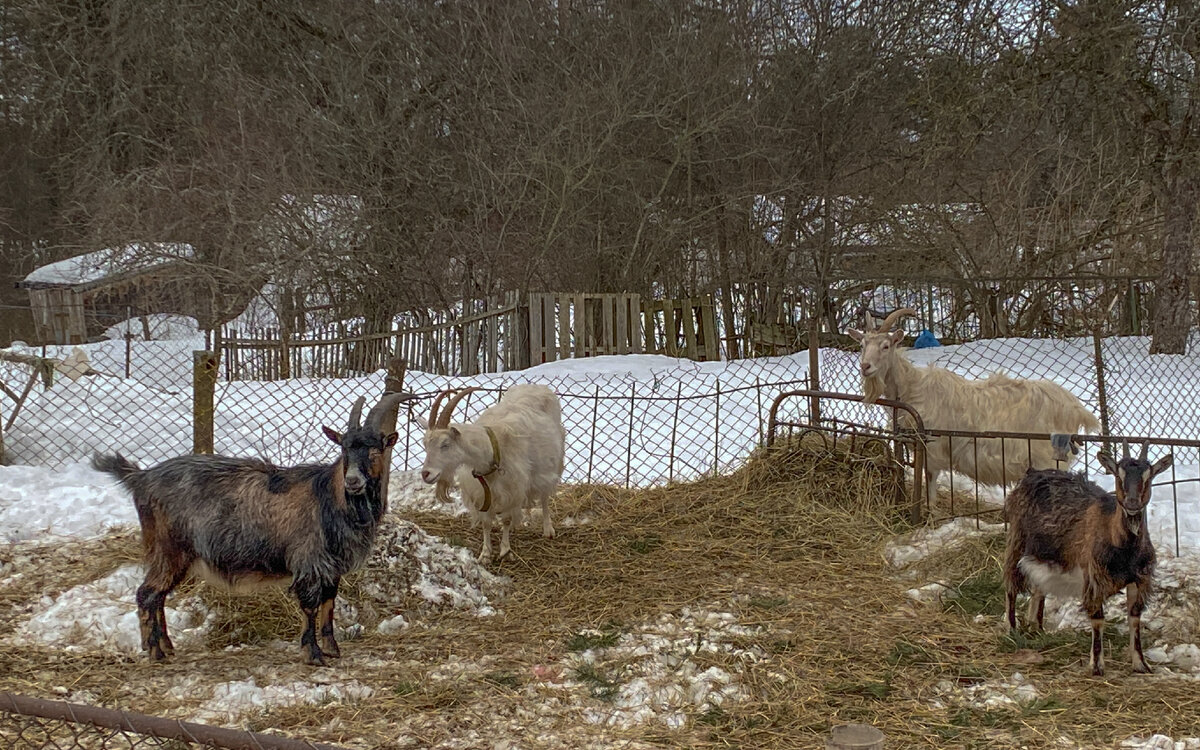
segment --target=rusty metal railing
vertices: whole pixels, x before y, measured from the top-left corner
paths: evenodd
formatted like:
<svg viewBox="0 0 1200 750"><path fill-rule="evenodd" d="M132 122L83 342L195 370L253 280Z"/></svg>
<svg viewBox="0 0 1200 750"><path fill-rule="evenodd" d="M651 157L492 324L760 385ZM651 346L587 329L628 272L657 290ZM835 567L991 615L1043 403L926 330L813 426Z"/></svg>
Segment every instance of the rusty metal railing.
<svg viewBox="0 0 1200 750"><path fill-rule="evenodd" d="M910 518L916 523L933 511L922 492L926 454L929 444L945 439L947 452L963 449L955 441L964 441L970 446L966 449L978 452L980 441L998 440L1000 444L1003 487L1011 487L1024 475L1009 477L1004 453L1010 442L1024 443L1024 450L1031 456L1033 442L1051 442L1053 436L1046 433L953 430L926 427L917 412L905 402L882 399L876 403L891 411L890 427L857 423L844 419L834 419L822 416L833 410L812 406L821 400L862 401L862 395L809 390L796 390L781 393L770 406L766 444L774 442L781 427L803 432L819 431L836 435L860 435L895 441L900 462L912 470ZM1180 552L1179 487L1195 485L1200 494L1200 476L1179 476L1179 465L1200 462L1200 440L1147 436L1095 435L1082 434L1066 436L1075 449L1082 449L1079 463L1090 476L1094 453L1087 446L1107 446L1117 451L1126 440L1132 445L1148 444L1153 447L1173 450L1177 460L1168 472L1154 482L1154 487L1171 488L1175 553ZM956 500L955 472L951 471L949 475L949 506L947 517L981 517L993 513L999 521L1001 504L981 502L979 484L973 486L974 503L971 509ZM799 416L784 419L780 416L783 406L790 401L797 403ZM912 447L911 457L905 461L902 446ZM815 421L811 417L814 412L819 416Z"/></svg>
<svg viewBox="0 0 1200 750"><path fill-rule="evenodd" d="M211 748L225 750L345 750L334 745L206 725L93 706L0 693L0 746L14 750L53 748L61 750L78 750L131 748Z"/></svg>

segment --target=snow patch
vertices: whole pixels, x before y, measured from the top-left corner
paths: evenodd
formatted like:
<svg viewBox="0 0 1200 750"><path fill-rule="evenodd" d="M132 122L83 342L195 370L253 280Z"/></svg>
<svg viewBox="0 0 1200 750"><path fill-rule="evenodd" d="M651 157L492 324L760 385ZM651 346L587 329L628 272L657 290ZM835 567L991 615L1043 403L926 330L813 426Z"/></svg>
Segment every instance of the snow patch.
<svg viewBox="0 0 1200 750"><path fill-rule="evenodd" d="M34 615L17 627L12 638L16 643L27 642L56 647L72 652L115 649L126 654L135 655L141 652L140 634L135 593L145 574L141 565L125 565L105 577L70 589L55 597L42 597ZM175 602L175 606L165 608L168 630L177 648L185 648L203 637L210 623L209 612L199 599L191 598Z"/></svg>
<svg viewBox="0 0 1200 750"><path fill-rule="evenodd" d="M938 527L920 529L901 539L891 541L885 546L884 555L885 560L894 567L903 568L924 559L937 552L958 546L970 538L1004 532L1004 525L980 522L970 518L956 518Z"/></svg>
<svg viewBox="0 0 1200 750"><path fill-rule="evenodd" d="M986 680L975 685L961 686L947 680L940 681L935 687L935 691L941 698L936 702L944 706L947 701L983 710L1028 705L1039 698L1039 694L1034 684L1028 681L1023 674L1016 672L1007 679L996 679Z"/></svg>
<svg viewBox="0 0 1200 750"><path fill-rule="evenodd" d="M348 703L368 698L374 694L374 689L357 681L319 683L296 681L285 684L268 684L260 687L253 676L244 680L221 683L213 687L211 698L199 707L192 720L199 722L232 723L245 714L251 712L262 712L272 708L299 705L322 705ZM177 697L187 699L194 689L193 685L172 689L171 694Z"/></svg>
<svg viewBox="0 0 1200 750"><path fill-rule="evenodd" d="M56 469L34 466L0 466L0 539L11 542L54 536L63 536L87 539L101 536L114 526L137 526L136 511L128 495L111 476L96 471L84 464L75 463Z"/></svg>
<svg viewBox="0 0 1200 750"><path fill-rule="evenodd" d="M639 724L660 722L673 730L683 727L689 712L713 710L726 703L746 699L747 691L739 675L715 665L705 667L703 663L717 657L750 663L756 662L766 655L757 647L740 645L744 638L761 636L762 629L739 625L734 614L684 607L679 614L666 614L621 636L614 646L593 648L568 655L561 663L568 678L558 687L587 692L603 701L591 701L583 710L584 719L590 723L619 728L629 728Z"/></svg>

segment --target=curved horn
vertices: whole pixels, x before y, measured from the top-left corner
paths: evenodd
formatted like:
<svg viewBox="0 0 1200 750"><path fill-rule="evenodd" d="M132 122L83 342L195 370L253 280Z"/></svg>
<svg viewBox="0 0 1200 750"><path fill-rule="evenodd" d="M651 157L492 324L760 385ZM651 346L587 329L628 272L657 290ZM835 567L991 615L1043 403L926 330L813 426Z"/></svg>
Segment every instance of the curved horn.
<svg viewBox="0 0 1200 750"><path fill-rule="evenodd" d="M375 406L371 409L366 418L364 428L379 432L383 415L402 401L412 400L417 398L415 395L407 392L386 393Z"/></svg>
<svg viewBox="0 0 1200 750"><path fill-rule="evenodd" d="M348 426L349 430L359 429L362 410L365 402L365 397L360 396L354 403L349 417Z"/></svg>
<svg viewBox="0 0 1200 750"><path fill-rule="evenodd" d="M1123 459L1130 459L1130 446L1127 439L1123 441Z"/></svg>
<svg viewBox="0 0 1200 750"><path fill-rule="evenodd" d="M1149 442L1143 442L1141 450L1139 460L1145 463L1148 459L1148 454Z"/></svg>
<svg viewBox="0 0 1200 750"><path fill-rule="evenodd" d="M454 392L453 389L447 389L439 392L433 400L428 423L432 427L437 426L439 419L439 407L444 397Z"/></svg>
<svg viewBox="0 0 1200 750"><path fill-rule="evenodd" d="M467 395L480 389L477 387L469 387L457 391L447 404L440 417L437 427L445 428L449 426L450 419L459 402Z"/></svg>
<svg viewBox="0 0 1200 750"><path fill-rule="evenodd" d="M907 316L918 317L918 313L914 310L910 308L902 308L894 311L885 319L879 328L877 332L886 332L890 331L892 326L901 318Z"/></svg>

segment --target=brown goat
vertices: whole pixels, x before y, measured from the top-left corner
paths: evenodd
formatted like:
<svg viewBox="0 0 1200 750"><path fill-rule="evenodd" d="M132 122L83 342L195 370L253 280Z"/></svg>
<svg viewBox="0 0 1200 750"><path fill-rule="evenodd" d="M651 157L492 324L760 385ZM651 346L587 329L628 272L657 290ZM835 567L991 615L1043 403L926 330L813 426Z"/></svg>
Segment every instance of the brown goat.
<svg viewBox="0 0 1200 750"><path fill-rule="evenodd" d="M1150 594L1156 555L1146 527L1146 509L1151 493L1151 480L1174 462L1171 453L1151 465L1147 459L1148 445L1143 445L1140 457L1131 459L1127 442L1122 459L1116 463L1108 452L1097 453L1097 459L1115 478L1115 492L1107 493L1080 473L1070 473L1056 469L1030 470L1006 499L1005 510L1009 523L1004 571L1006 587L1006 617L1010 629L1016 630L1015 602L1019 592L1031 591L1028 617L1040 629L1043 623L1045 593L1081 599L1083 610L1091 620L1092 640L1089 665L1094 675L1104 675L1102 640L1104 621L1103 605L1107 599L1125 587L1133 667L1135 672L1150 673L1142 651L1140 618Z"/></svg>
<svg viewBox="0 0 1200 750"><path fill-rule="evenodd" d="M143 647L155 661L174 651L167 629L164 611L166 596L191 573L212 583L235 590L266 584L290 585L304 614L305 626L301 639L302 656L309 665L324 665L324 657L341 655L333 632L333 609L341 577L361 565L369 555L385 508L381 480L387 448L396 443L397 433L381 433L382 415L410 394L388 394L369 413L363 426L358 425L364 399L356 401L345 434L325 426L324 434L342 449L337 462L284 468L260 460L207 455L179 456L142 471L119 454L94 457L92 466L115 476L132 492L141 527L147 574L136 595Z"/></svg>

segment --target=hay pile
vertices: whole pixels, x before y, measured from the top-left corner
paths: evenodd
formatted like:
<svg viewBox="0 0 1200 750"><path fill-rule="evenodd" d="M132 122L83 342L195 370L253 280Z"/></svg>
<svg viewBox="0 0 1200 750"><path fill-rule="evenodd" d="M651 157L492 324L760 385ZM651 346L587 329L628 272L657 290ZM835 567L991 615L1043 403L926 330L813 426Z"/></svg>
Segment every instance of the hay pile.
<svg viewBox="0 0 1200 750"><path fill-rule="evenodd" d="M334 669L314 671L295 663L296 607L287 597L222 600L205 590L193 591L220 614L207 650L181 653L172 664L154 666L108 654L0 653L0 689L46 694L57 684L109 705L187 717L235 685L353 684L356 697L326 705L279 705L248 721L296 736L360 747L726 747L817 747L832 724L863 721L881 728L891 747L1109 747L1132 735L1200 736L1200 695L1191 681L1130 675L1121 633L1109 631L1110 678L1096 681L1082 673L1086 636L1070 632L1013 640L999 631L999 535L982 532L899 571L884 559L887 542L912 532L895 500L901 477L877 443L827 445L819 435L804 435L761 451L734 475L641 491L589 486L565 487L555 502L555 516L589 520L559 527L557 539L542 539L537 519L515 533L513 557L487 571L470 568L481 532L462 517L412 511L406 520L390 519L369 568L346 581L340 621L363 626ZM904 592L935 578L956 591L953 601L914 602ZM434 593L454 579L465 581L483 598ZM169 687L185 678L197 688L194 700ZM399 615L406 624L383 633L376 626Z"/></svg>

